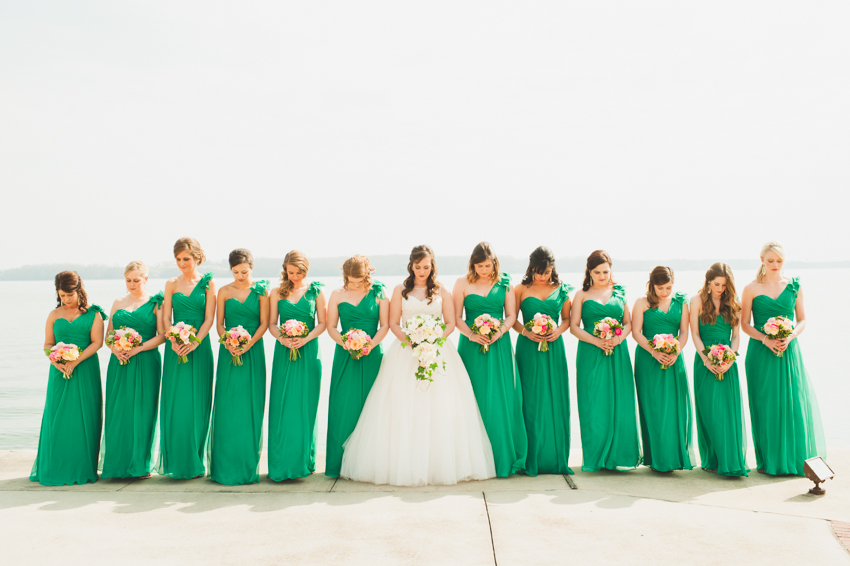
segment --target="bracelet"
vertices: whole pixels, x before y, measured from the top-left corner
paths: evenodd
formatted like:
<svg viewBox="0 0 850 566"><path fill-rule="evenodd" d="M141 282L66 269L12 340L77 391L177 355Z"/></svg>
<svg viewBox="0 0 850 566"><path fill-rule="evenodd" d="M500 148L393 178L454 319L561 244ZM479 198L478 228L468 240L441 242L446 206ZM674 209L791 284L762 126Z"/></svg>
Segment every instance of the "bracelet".
<svg viewBox="0 0 850 566"><path fill-rule="evenodd" d="M524 332L525 328L523 327L521 330L521 336L525 337L524 336Z"/></svg>

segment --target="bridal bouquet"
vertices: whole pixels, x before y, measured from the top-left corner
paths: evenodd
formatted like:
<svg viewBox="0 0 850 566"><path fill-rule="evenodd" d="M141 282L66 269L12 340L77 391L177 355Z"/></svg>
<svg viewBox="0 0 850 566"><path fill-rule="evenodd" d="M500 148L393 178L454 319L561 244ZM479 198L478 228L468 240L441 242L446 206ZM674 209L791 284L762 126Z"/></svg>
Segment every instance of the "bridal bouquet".
<svg viewBox="0 0 850 566"><path fill-rule="evenodd" d="M280 333L285 337L290 338L308 337L310 330L306 323L293 319L289 319L282 324L279 328ZM296 348L290 348L290 361L294 361L301 357L300 349Z"/></svg>
<svg viewBox="0 0 850 566"><path fill-rule="evenodd" d="M556 328L556 322L548 315L540 313L536 313L531 320L525 323L524 327L537 335L546 335ZM549 342L545 340L538 343L538 351L543 352L549 351Z"/></svg>
<svg viewBox="0 0 850 566"><path fill-rule="evenodd" d="M49 360L63 366L69 362L76 361L80 355L80 351L79 347L73 344L68 344L61 342L59 342L50 349L44 349L45 354L48 356ZM63 376L66 380L72 377L72 372L63 372Z"/></svg>
<svg viewBox="0 0 850 566"><path fill-rule="evenodd" d="M445 362L442 358L440 348L444 345L446 340L443 336L446 326L442 319L429 315L418 315L406 321L402 329L406 336L401 343L402 347L410 346L412 350L412 356L418 359L418 367L415 375L417 380L432 382L434 371L441 371L445 369Z"/></svg>
<svg viewBox="0 0 850 566"><path fill-rule="evenodd" d="M622 335L623 329L621 322L611 317L606 317L595 323L593 333L594 336L604 339L610 339L616 336ZM608 356L613 354L613 350L603 350L604 355Z"/></svg>
<svg viewBox="0 0 850 566"><path fill-rule="evenodd" d="M241 349L250 342L252 337L250 333L240 325L225 331L226 332L219 338L219 343L223 345L228 345L235 349ZM242 354L237 354L232 356L231 363L236 366L243 366Z"/></svg>
<svg viewBox="0 0 850 566"><path fill-rule="evenodd" d="M475 319L473 324L470 328L471 332L488 338L497 333L503 324L503 320L494 317L486 313L479 316ZM489 351L489 345L481 345L480 350L483 354Z"/></svg>
<svg viewBox="0 0 850 566"><path fill-rule="evenodd" d="M183 322L179 322L172 326L168 333L166 335L166 339L171 339L177 346L188 345L194 342L199 344L202 342L196 337L197 329ZM178 363L187 363L189 358L185 355L183 355L178 358Z"/></svg>
<svg viewBox="0 0 850 566"><path fill-rule="evenodd" d="M343 348L355 359L359 359L370 352L372 348L371 337L365 331L358 329L351 329L341 336L343 343Z"/></svg>
<svg viewBox="0 0 850 566"><path fill-rule="evenodd" d="M707 356L708 360L713 366L718 367L735 360L738 354L732 350L731 347L721 344L716 344L707 348L702 353ZM716 374L715 380L721 380L724 378L724 373Z"/></svg>
<svg viewBox="0 0 850 566"><path fill-rule="evenodd" d="M671 355L679 353L679 343L676 337L671 334L656 334L649 342L650 347L654 350L658 352ZM664 370L669 369L669 365L661 364L661 369Z"/></svg>
<svg viewBox="0 0 850 566"><path fill-rule="evenodd" d="M775 340L783 339L788 337L792 334L794 327L791 320L783 316L770 317L761 329L770 339ZM773 354L778 357L783 357L785 351L781 351Z"/></svg>
<svg viewBox="0 0 850 566"><path fill-rule="evenodd" d="M142 336L135 330L126 326L122 326L117 330L110 330L107 334L105 341L107 346L117 348L122 351L127 352L137 347L142 345L143 341ZM119 365L125 365L129 363L129 361L119 361Z"/></svg>

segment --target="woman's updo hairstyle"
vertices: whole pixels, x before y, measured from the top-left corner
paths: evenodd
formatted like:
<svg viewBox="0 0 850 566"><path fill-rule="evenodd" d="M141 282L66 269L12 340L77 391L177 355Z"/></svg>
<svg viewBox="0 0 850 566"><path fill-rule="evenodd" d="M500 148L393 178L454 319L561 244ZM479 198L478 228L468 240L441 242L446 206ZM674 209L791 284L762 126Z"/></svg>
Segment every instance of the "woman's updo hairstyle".
<svg viewBox="0 0 850 566"><path fill-rule="evenodd" d="M413 289L415 280L415 275L413 269L413 265L419 263L427 257L431 258L431 271L426 281L427 287L427 291L426 296L430 305L436 293L437 286L436 282L437 272L437 266L435 257L431 248L426 245L420 245L413 248L410 254L407 269L409 276L403 282L402 296L405 300Z"/></svg>
<svg viewBox="0 0 850 566"><path fill-rule="evenodd" d="M196 239L189 237L184 237L177 240L173 248L173 253L175 257L180 253L184 251L188 252L191 257L196 261L197 265L203 264L206 259L204 252L199 243Z"/></svg>
<svg viewBox="0 0 850 566"><path fill-rule="evenodd" d="M650 309L656 308L660 301L655 291L655 286L667 284L674 281L674 272L670 267L662 266L657 266L651 271L647 285L647 291L646 295Z"/></svg>
<svg viewBox="0 0 850 566"><path fill-rule="evenodd" d="M705 273L704 287L698 292L702 302L700 320L703 325L714 325L718 314L722 315L727 324L733 327L737 326L740 319L741 306L738 302L735 288L734 279L731 268L726 263L716 262ZM710 283L718 277L724 277L726 281L726 289L721 296L719 313L715 310Z"/></svg>
<svg viewBox="0 0 850 566"><path fill-rule="evenodd" d="M609 254L603 250L595 250L587 259L585 276L582 288L585 292L591 288L592 284L591 270L595 269L598 266L606 263L613 268L613 263ZM615 283L612 276L610 280L613 286Z"/></svg>
<svg viewBox="0 0 850 566"><path fill-rule="evenodd" d="M228 261L231 269L240 264L247 264L252 270L254 266L254 259L253 254L248 250L241 247L230 252Z"/></svg>
<svg viewBox="0 0 850 566"><path fill-rule="evenodd" d="M498 259L493 251L489 242L480 242L473 250L469 261L467 279L469 283L475 283L479 277L475 269L475 265L490 260L493 262L493 271L490 278L493 284L500 278L500 268Z"/></svg>
<svg viewBox="0 0 850 566"><path fill-rule="evenodd" d="M125 276L131 272L137 270L141 272L146 277L149 273L149 268L145 262L141 261L134 260L127 264L124 271Z"/></svg>
<svg viewBox="0 0 850 566"><path fill-rule="evenodd" d="M303 252L297 250L293 250L286 254L282 265L281 276L281 284L279 290L279 295L280 299L286 299L292 291L294 284L290 281L286 270L287 266L295 267L299 272L306 275L309 270L309 262L306 256Z"/></svg>
<svg viewBox="0 0 850 566"><path fill-rule="evenodd" d="M342 265L342 269L344 285L344 289L348 290L349 278L364 278L364 289L369 290L372 285L372 281L371 274L376 270L371 264L370 259L366 256L358 254L347 259Z"/></svg>
<svg viewBox="0 0 850 566"><path fill-rule="evenodd" d="M760 257L763 260L767 253L774 252L784 262L786 258L784 247L777 241L770 241L765 243L760 252ZM766 271L763 263L762 262L757 273L756 280L758 283L762 283Z"/></svg>
<svg viewBox="0 0 850 566"><path fill-rule="evenodd" d="M548 247L540 246L533 251L529 257L529 263L525 274L521 283L529 287L533 284L533 274L543 274L550 266L552 270L549 282L560 286L560 280L556 269L555 258L554 254Z"/></svg>
<svg viewBox="0 0 850 566"><path fill-rule="evenodd" d="M63 305L59 295L59 291L70 293L76 292L78 296L78 309L83 313L87 312L87 298L82 279L76 271L65 271L58 273L55 277L55 284L57 303L57 308Z"/></svg>

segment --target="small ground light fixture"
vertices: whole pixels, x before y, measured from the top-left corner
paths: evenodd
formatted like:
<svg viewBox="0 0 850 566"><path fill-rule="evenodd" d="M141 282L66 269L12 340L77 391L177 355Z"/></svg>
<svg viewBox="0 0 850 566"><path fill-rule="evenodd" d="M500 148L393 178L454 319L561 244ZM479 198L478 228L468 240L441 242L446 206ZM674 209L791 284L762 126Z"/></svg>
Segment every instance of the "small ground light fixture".
<svg viewBox="0 0 850 566"><path fill-rule="evenodd" d="M820 495L824 495L827 491L818 485L834 477L834 472L821 457L815 457L805 460L804 465L804 472L806 477L815 483L815 487L809 490L809 494Z"/></svg>

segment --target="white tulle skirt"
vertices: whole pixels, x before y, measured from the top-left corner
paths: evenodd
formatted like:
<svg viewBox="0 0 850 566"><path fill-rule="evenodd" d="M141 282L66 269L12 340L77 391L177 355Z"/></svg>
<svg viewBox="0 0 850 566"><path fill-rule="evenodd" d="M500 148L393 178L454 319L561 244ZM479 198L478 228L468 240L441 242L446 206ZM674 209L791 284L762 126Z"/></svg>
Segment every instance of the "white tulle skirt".
<svg viewBox="0 0 850 566"><path fill-rule="evenodd" d="M444 374L436 374L430 384L415 379L417 363L409 348L402 348L397 341L385 352L379 372L354 431L345 443L340 476L357 481L404 486L449 485L468 480L482 480L496 476L491 445L482 420L468 375L454 344L448 341L441 351L447 366Z"/></svg>

